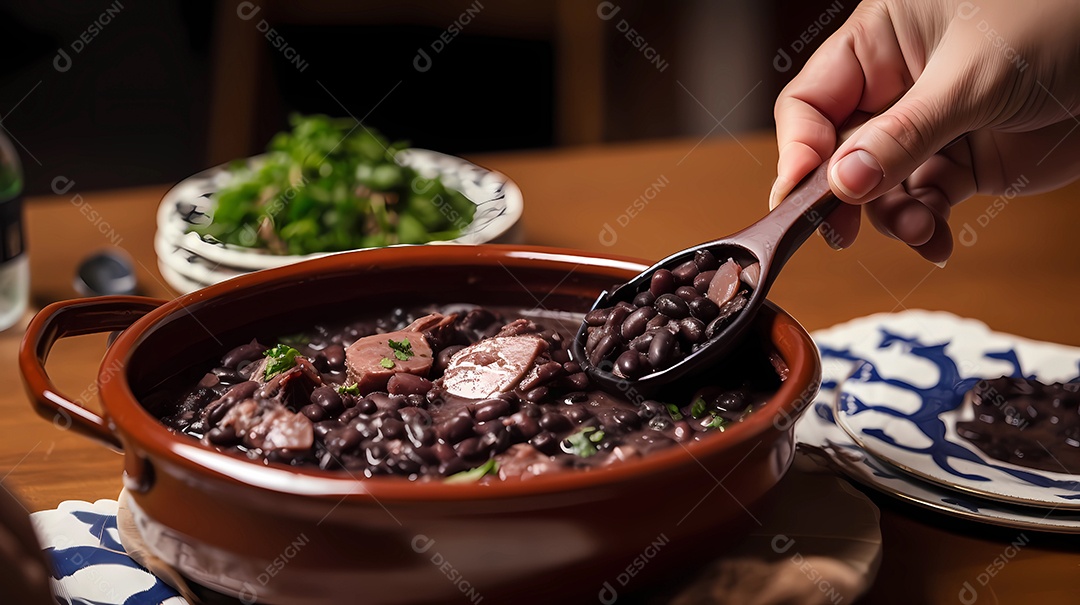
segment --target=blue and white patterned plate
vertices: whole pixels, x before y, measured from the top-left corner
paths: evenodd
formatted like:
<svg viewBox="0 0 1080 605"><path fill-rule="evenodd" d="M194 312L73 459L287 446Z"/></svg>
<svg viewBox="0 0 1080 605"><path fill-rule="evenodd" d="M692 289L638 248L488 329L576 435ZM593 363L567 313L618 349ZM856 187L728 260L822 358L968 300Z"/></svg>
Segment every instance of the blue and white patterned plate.
<svg viewBox="0 0 1080 605"><path fill-rule="evenodd" d="M1076 381L1080 349L992 332L984 323L943 314L921 314L895 319L877 338L853 344L850 350L864 361L842 385L837 400L837 420L859 445L876 457L928 481L978 496L1031 506L1080 509L1080 477L1063 467L1060 473L1028 468L994 459L956 433L957 420L970 420L974 412L961 406L965 393L981 380L1007 376L1037 379L1046 383Z"/></svg>
<svg viewBox="0 0 1080 605"><path fill-rule="evenodd" d="M918 336L916 325L931 330L930 334L937 337L950 333L960 326L970 336L978 334L980 325L984 334L992 334L985 325L945 313L912 310L894 314L880 314L858 319L811 334L821 351L823 366L822 387L814 403L797 425L796 434L800 447L857 482L922 507L959 517L1005 526L1068 533L1080 533L1080 512L1016 506L967 494L922 481L867 453L836 422L834 407L847 379L863 364L866 357L897 335L907 338ZM1038 374L1042 366L1028 357L1026 345L1047 344L1015 339L1024 343L1019 349L1024 371ZM933 365L919 365L920 374L907 379L925 387L934 383ZM1002 372L1002 366L980 364L977 368L971 361L958 364L968 375L977 374L976 370ZM877 368L890 377L893 368L882 360ZM1067 375L1068 371L1060 361L1051 361L1051 367ZM1071 361L1075 376L1075 355Z"/></svg>
<svg viewBox="0 0 1080 605"><path fill-rule="evenodd" d="M188 605L188 601L179 596L177 592L130 558L121 544L117 528L117 502L113 500L99 500L94 503L79 501L64 501L56 509L32 513L31 520L43 549L53 566L55 575L50 579L57 605Z"/></svg>

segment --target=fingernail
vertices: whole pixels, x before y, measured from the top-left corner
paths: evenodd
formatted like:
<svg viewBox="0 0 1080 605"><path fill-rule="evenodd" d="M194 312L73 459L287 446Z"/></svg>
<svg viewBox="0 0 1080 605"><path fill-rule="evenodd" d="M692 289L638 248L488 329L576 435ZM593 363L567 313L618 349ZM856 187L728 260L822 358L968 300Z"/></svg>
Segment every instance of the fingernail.
<svg viewBox="0 0 1080 605"><path fill-rule="evenodd" d="M776 208L791 189L791 184L789 179L782 177L778 177L774 182L770 192L769 203L770 211Z"/></svg>
<svg viewBox="0 0 1080 605"><path fill-rule="evenodd" d="M820 229L814 231L825 241L825 242L832 250L837 251L842 251L843 247L836 243L829 237Z"/></svg>
<svg viewBox="0 0 1080 605"><path fill-rule="evenodd" d="M862 198L877 186L883 180L883 171L880 165L872 155L863 150L856 150L843 157L832 166L832 180L842 192L852 198Z"/></svg>
<svg viewBox="0 0 1080 605"><path fill-rule="evenodd" d="M934 263L938 268L943 269L946 267L947 261L948 260L944 260L939 262Z"/></svg>

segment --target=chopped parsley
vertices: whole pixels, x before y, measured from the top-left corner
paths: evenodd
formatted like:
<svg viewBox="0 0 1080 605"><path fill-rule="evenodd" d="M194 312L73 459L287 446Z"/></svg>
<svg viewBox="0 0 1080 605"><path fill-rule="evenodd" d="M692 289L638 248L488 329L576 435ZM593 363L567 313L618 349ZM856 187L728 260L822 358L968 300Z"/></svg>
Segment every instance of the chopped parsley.
<svg viewBox="0 0 1080 605"><path fill-rule="evenodd" d="M676 421L682 420L683 416L679 407L674 404L666 404L666 407L672 419Z"/></svg>
<svg viewBox="0 0 1080 605"><path fill-rule="evenodd" d="M392 369L394 366L394 360L385 357L380 360L379 364L384 368L388 369Z"/></svg>
<svg viewBox="0 0 1080 605"><path fill-rule="evenodd" d="M444 480L445 483L472 483L478 481L485 476L491 474L497 474L498 470L498 462L494 459L490 459L478 467L451 475Z"/></svg>
<svg viewBox="0 0 1080 605"><path fill-rule="evenodd" d="M605 433L595 427L588 426L583 428L578 432L571 435L563 441L561 447L564 452L584 458L590 457L598 452L596 445L604 439Z"/></svg>
<svg viewBox="0 0 1080 605"><path fill-rule="evenodd" d="M702 425L706 428L718 428L722 433L730 423L730 420L726 419L715 412L711 412L711 417Z"/></svg>
<svg viewBox="0 0 1080 605"><path fill-rule="evenodd" d="M694 401L691 407L691 416L696 419L701 417L705 413L706 409L706 403L704 399L699 397L698 399Z"/></svg>
<svg viewBox="0 0 1080 605"><path fill-rule="evenodd" d="M336 388L337 393L342 394L359 395L359 388L358 384L354 384L348 385L338 385Z"/></svg>
<svg viewBox="0 0 1080 605"><path fill-rule="evenodd" d="M406 361L415 355L412 349L411 343L406 339L403 338L401 341L395 341L392 339L388 339L388 346L393 352L396 358L401 361Z"/></svg>
<svg viewBox="0 0 1080 605"><path fill-rule="evenodd" d="M300 355L297 350L285 344L279 344L263 353L268 360L265 367L264 374L265 379L268 380L277 375L295 366L296 364L296 357Z"/></svg>

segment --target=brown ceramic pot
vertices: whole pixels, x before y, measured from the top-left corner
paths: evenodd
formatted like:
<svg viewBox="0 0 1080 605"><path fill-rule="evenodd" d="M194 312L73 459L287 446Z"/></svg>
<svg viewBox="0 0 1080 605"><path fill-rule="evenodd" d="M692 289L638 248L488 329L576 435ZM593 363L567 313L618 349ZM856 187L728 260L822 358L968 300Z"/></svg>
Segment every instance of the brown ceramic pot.
<svg viewBox="0 0 1080 605"><path fill-rule="evenodd" d="M485 486L411 482L395 477L356 480L344 473L256 463L214 450L164 427L139 403L148 391L186 367L212 358L258 334L288 334L350 311L360 314L402 304L464 302L584 311L602 289L625 280L646 266L633 261L541 248L492 246L424 246L346 253L240 277L167 302L129 296L66 301L47 306L31 323L22 346L20 364L30 395L40 413L125 453L125 482L140 531L150 551L196 582L244 601L277 604L403 603L606 602L645 585L696 552L717 553L732 537L755 528L754 505L785 473L794 455L793 421L813 398L821 373L815 345L797 322L775 306L762 309L755 331L786 361L791 373L775 395L745 420L715 437L595 471L565 473ZM124 329L104 356L98 379L102 416L56 391L43 368L51 346L60 337Z"/></svg>

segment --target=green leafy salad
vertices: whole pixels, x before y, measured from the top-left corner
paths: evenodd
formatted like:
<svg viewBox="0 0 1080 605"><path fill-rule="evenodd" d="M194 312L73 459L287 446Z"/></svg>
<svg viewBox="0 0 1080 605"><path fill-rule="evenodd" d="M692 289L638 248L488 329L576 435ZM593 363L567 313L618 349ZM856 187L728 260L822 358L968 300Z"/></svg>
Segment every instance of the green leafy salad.
<svg viewBox="0 0 1080 605"><path fill-rule="evenodd" d="M255 162L239 161L229 167L233 179L212 196L211 222L191 228L203 238L246 247L259 248L275 254L303 254L402 244L415 244L457 238L472 221L476 206L460 192L445 187L438 179L429 179L395 161L395 155L409 145L402 141L388 143L384 137L349 118L292 115L292 131L278 133L269 144L267 154Z"/></svg>

